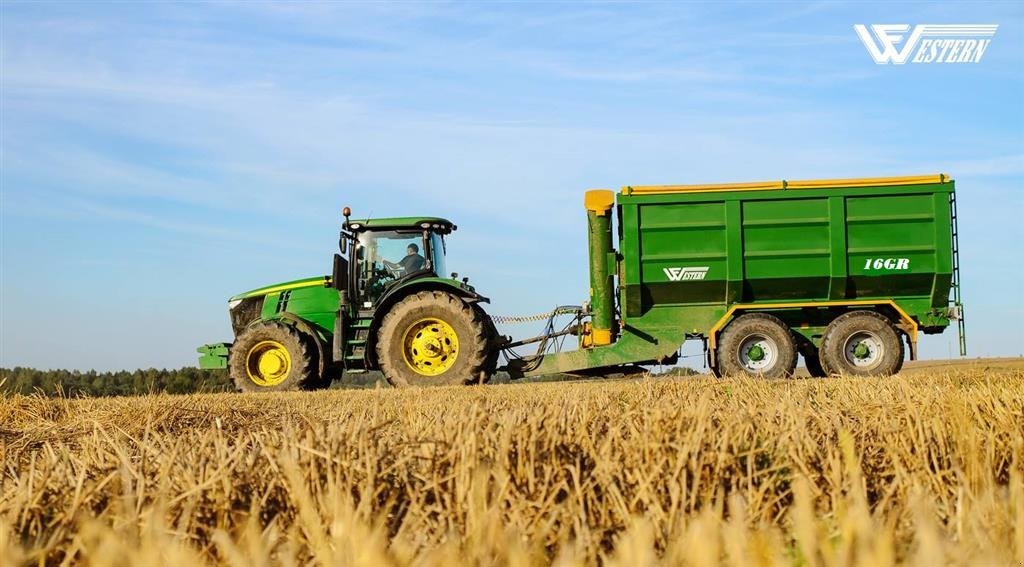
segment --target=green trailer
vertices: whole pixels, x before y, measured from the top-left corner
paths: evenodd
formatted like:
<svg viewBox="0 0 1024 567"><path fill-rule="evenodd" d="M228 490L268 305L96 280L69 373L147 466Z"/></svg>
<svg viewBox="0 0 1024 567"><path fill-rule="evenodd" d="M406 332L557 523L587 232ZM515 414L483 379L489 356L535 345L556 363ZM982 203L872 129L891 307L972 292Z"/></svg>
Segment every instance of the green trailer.
<svg viewBox="0 0 1024 567"><path fill-rule="evenodd" d="M457 227L437 216L352 220L346 207L332 274L263 287L231 298L228 303L235 341L200 346L202 368L229 368L239 390L272 390L321 387L342 373L380 370L393 385L461 384L486 381L498 368L499 353L510 361L503 367L513 377L560 373L614 372L615 368L675 363L686 340L701 340L714 373L775 377L791 375L801 355L812 374L884 375L898 372L907 353L916 359L918 334L940 333L954 321L959 323L961 355L965 348L959 289L954 182L946 175L906 177L667 186L627 186L617 195L607 189L586 191L591 295L585 306L555 309L540 337L517 341L501 336L482 306L489 301L456 274L445 276L445 240ZM569 335L578 336L578 349L567 351L550 349ZM551 323L557 315L569 313L574 319L559 332ZM519 355L515 348L539 342L536 355Z"/></svg>
<svg viewBox="0 0 1024 567"><path fill-rule="evenodd" d="M617 196L606 190L588 191L585 198L589 227L591 329L578 350L524 358L512 370L525 375L576 371L625 364L673 363L681 344L689 338L705 341L709 366L717 373L741 373L782 376L792 373L799 352L811 373L890 374L900 370L906 350L916 359L918 334L940 333L955 319L961 323L961 349L965 349L959 293L954 181L945 175L904 177L668 186L625 186Z"/></svg>

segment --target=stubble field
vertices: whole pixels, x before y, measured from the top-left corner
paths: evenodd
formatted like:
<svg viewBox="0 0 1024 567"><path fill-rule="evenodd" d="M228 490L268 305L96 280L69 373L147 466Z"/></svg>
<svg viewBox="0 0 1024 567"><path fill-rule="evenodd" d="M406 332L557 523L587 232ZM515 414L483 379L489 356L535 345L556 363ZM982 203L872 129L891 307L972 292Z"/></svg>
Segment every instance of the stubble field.
<svg viewBox="0 0 1024 567"><path fill-rule="evenodd" d="M220 394L93 399L0 398L0 459L3 465L0 510L0 564L178 565L217 564L437 565L502 564L881 565L898 563L1024 565L1024 370L1016 365L921 368L889 379L799 379L784 381L698 378L517 384L459 388L342 390L264 395Z"/></svg>

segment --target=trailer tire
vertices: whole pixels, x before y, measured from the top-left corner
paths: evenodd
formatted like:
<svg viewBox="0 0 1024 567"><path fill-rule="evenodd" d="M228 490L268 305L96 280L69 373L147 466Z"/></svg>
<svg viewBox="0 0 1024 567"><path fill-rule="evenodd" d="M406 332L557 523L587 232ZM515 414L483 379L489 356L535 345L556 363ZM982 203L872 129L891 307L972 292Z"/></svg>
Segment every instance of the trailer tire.
<svg viewBox="0 0 1024 567"><path fill-rule="evenodd" d="M316 386L319 382L313 353L315 349L301 333L293 327L277 322L261 322L248 327L238 336L229 352L229 373L238 391L251 392L308 389Z"/></svg>
<svg viewBox="0 0 1024 567"><path fill-rule="evenodd" d="M897 373L902 366L905 354L903 342L890 320L877 312L861 310L843 314L831 322L825 330L820 350L822 365L831 374L846 374L854 376L887 376Z"/></svg>
<svg viewBox="0 0 1024 567"><path fill-rule="evenodd" d="M712 377L717 378L722 378L722 372L718 366L716 352L717 351L709 350L706 353L706 364Z"/></svg>
<svg viewBox="0 0 1024 567"><path fill-rule="evenodd" d="M723 331L718 351L718 370L724 376L737 375L760 376L768 378L782 378L791 376L797 361L796 343L792 333L786 324L776 316L766 313L749 313L736 318Z"/></svg>
<svg viewBox="0 0 1024 567"><path fill-rule="evenodd" d="M901 356L899 358L897 364L893 370L892 374L894 375L899 373L902 369L906 359L906 348L903 341L903 337L902 333L898 333L898 338L900 345Z"/></svg>
<svg viewBox="0 0 1024 567"><path fill-rule="evenodd" d="M438 291L424 291L410 295L393 305L383 319L377 334L376 351L379 367L390 384L397 387L415 386L456 385L487 382L493 374L497 359L493 346L496 331L482 310L449 293Z"/></svg>

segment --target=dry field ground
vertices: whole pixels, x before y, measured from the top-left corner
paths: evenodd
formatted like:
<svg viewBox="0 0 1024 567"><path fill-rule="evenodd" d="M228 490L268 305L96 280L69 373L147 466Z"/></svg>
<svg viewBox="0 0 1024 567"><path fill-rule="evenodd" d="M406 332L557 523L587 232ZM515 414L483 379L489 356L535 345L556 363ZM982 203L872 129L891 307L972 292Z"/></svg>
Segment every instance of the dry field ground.
<svg viewBox="0 0 1024 567"><path fill-rule="evenodd" d="M883 379L799 379L784 381L696 378L573 382L398 390L373 389L258 395L226 394L68 400L18 396L0 397L0 563L117 565L284 564L372 565L537 564L680 565L884 565L902 563L1024 566L1024 368L1015 360L910 368L901 376Z"/></svg>

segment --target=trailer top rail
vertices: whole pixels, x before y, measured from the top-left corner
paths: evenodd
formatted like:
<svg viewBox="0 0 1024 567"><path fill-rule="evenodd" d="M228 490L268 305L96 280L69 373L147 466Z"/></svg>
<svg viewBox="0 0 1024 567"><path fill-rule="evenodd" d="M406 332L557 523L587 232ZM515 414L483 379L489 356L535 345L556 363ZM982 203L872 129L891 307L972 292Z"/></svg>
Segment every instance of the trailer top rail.
<svg viewBox="0 0 1024 567"><path fill-rule="evenodd" d="M842 188L902 185L918 185L951 182L949 174L935 174L911 176L838 179L786 180L736 183L679 185L624 186L621 190L622 195L647 194L665 194L691 192L735 191Z"/></svg>

